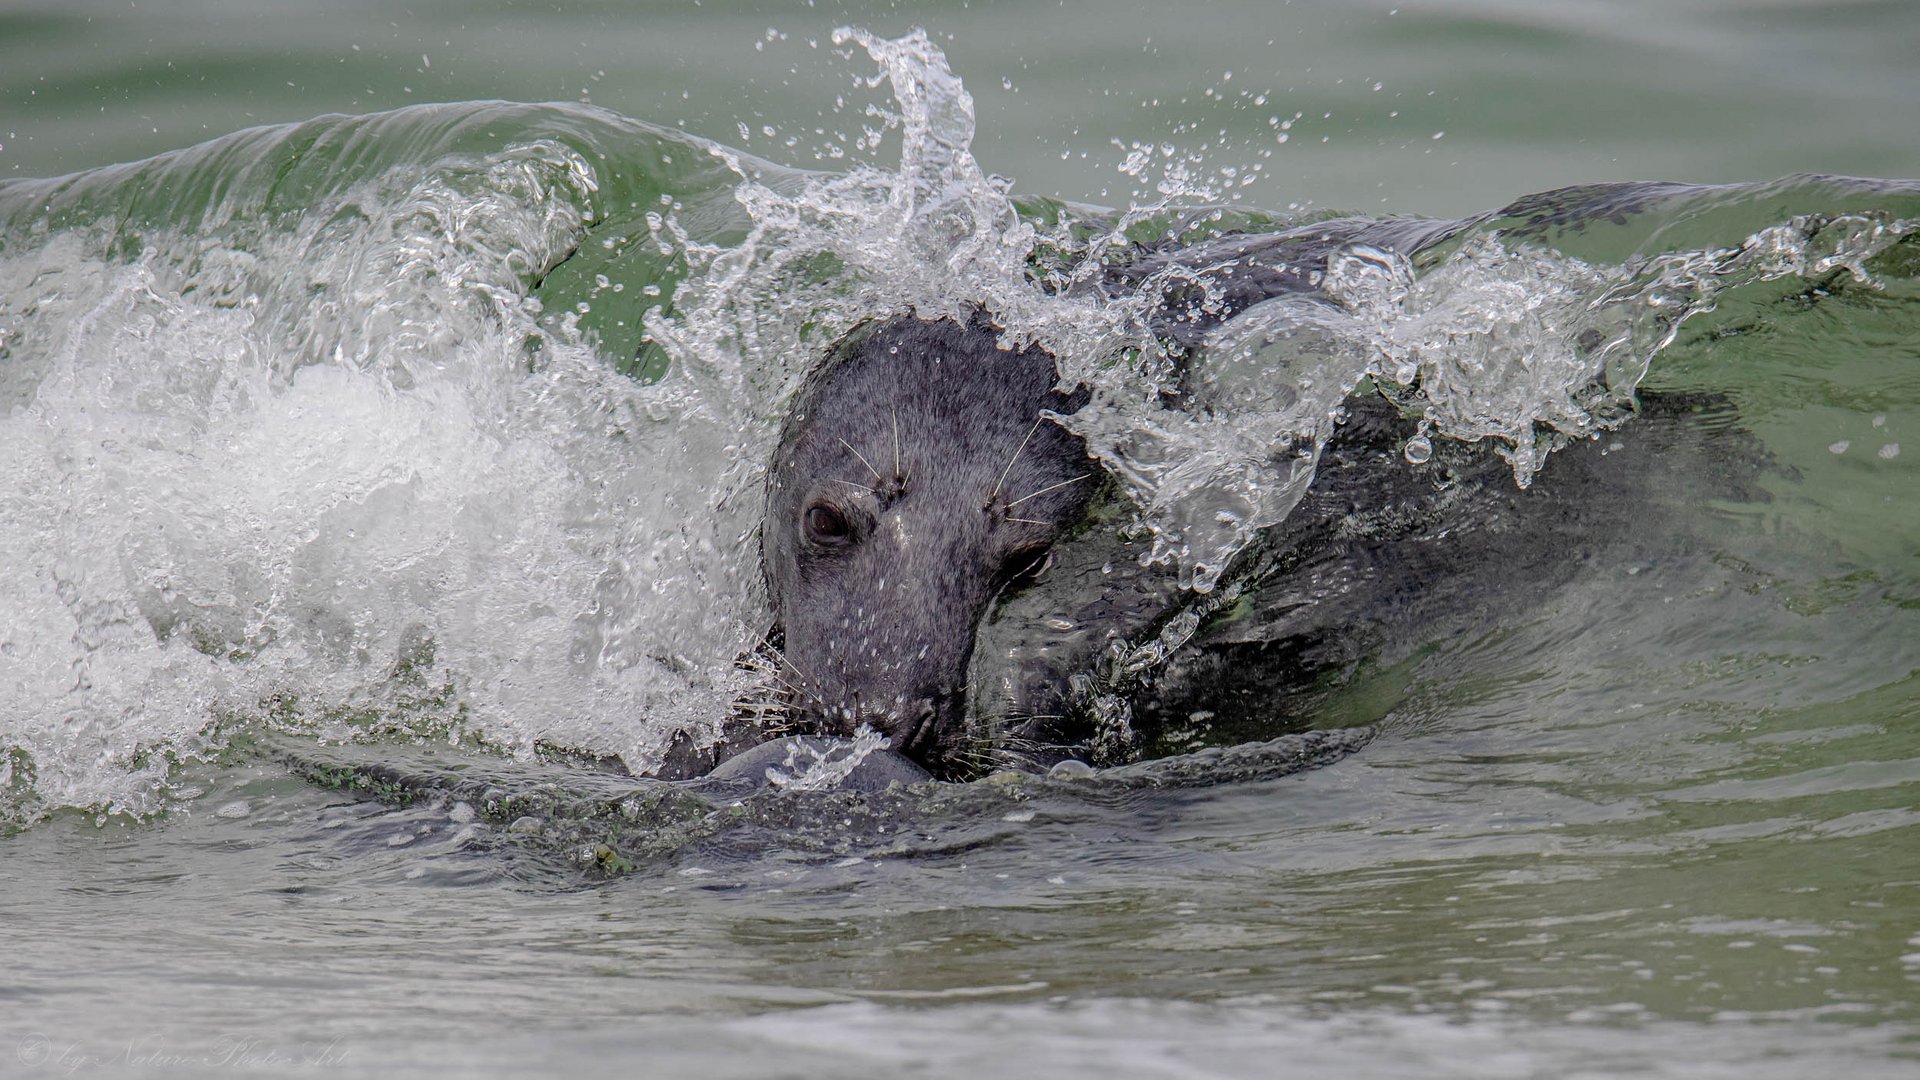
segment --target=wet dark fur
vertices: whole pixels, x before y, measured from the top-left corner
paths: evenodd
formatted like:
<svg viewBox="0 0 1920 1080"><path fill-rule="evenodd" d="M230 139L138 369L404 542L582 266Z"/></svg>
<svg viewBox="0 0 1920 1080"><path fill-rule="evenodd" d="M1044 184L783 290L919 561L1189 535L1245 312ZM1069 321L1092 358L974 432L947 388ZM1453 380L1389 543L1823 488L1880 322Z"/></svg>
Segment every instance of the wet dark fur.
<svg viewBox="0 0 1920 1080"><path fill-rule="evenodd" d="M1508 465L1487 447L1436 442L1434 459L1414 467L1398 455L1414 425L1377 399L1350 402L1350 418L1324 453L1314 486L1286 522L1270 531L1235 569L1247 595L1231 617L1211 620L1135 700L1133 715L1140 751L1150 755L1184 750L1194 728L1213 744L1271 738L1305 728L1327 698L1364 672L1394 667L1449 639L1513 630L1538 619L1556 590L1575 581L1606 582L1639 566L1674 564L1697 554L1697 516L1703 500L1748 505L1769 499L1761 481L1775 467L1724 396L1642 392L1637 417L1620 433L1558 450L1527 490L1514 485Z"/></svg>

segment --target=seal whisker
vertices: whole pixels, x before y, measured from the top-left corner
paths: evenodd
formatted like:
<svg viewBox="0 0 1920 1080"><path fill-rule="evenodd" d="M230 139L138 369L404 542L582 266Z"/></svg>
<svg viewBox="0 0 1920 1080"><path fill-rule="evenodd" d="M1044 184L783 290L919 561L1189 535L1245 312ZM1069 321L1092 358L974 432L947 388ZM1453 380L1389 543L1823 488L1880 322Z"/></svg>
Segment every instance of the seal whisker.
<svg viewBox="0 0 1920 1080"><path fill-rule="evenodd" d="M789 679L776 673L770 673L771 677L775 680L790 693L804 700L817 700L818 696L803 683L796 683Z"/></svg>
<svg viewBox="0 0 1920 1080"><path fill-rule="evenodd" d="M791 694L804 698L810 698L814 696L802 686L790 680L780 673L778 662L769 666L763 658L755 657L753 661L743 666L764 678L773 680ZM785 663L797 673L805 677L798 667L785 657L781 650L769 644L763 647L777 661Z"/></svg>
<svg viewBox="0 0 1920 1080"><path fill-rule="evenodd" d="M790 668L803 679L809 681L814 681L812 676L802 669L789 658L784 651L774 646L769 645L768 649L778 661Z"/></svg>
<svg viewBox="0 0 1920 1080"><path fill-rule="evenodd" d="M1044 415L1036 418L1035 422L1021 442L1000 475L988 499L989 505L999 497L1001 489L1012 468L1016 463L1033 435L1044 420Z"/></svg>
<svg viewBox="0 0 1920 1080"><path fill-rule="evenodd" d="M902 466L897 409L897 405L892 405L890 409L892 421L896 479L904 485L905 479Z"/></svg>
<svg viewBox="0 0 1920 1080"><path fill-rule="evenodd" d="M877 497L880 493L870 486L838 478L828 478L833 482L841 483L859 490L873 494Z"/></svg>
<svg viewBox="0 0 1920 1080"><path fill-rule="evenodd" d="M773 680L790 692L804 696L808 696L803 688L779 674L777 670L770 670L765 673L767 677Z"/></svg>
<svg viewBox="0 0 1920 1080"><path fill-rule="evenodd" d="M838 441L858 458L873 474L878 482L885 484L885 479L862 454L842 437Z"/></svg>
<svg viewBox="0 0 1920 1080"><path fill-rule="evenodd" d="M735 714L750 716L763 722L774 718L783 722L792 714L790 705L776 696L764 695L757 697L744 697L733 702L732 710Z"/></svg>
<svg viewBox="0 0 1920 1080"><path fill-rule="evenodd" d="M1046 493L1069 485L1088 478L1094 474L1089 472L1035 491L1012 501L1006 504L1009 509L1027 500Z"/></svg>
<svg viewBox="0 0 1920 1080"><path fill-rule="evenodd" d="M796 699L804 700L809 696L799 687L781 675L770 654L778 652L773 646L763 644L763 650L738 660L738 666L758 677L759 681L750 686L731 704L730 715L750 722L758 731L770 734L791 730Z"/></svg>
<svg viewBox="0 0 1920 1080"><path fill-rule="evenodd" d="M1046 526L1052 525L1052 523L1038 520L1009 516L1003 520L1015 522Z"/></svg>

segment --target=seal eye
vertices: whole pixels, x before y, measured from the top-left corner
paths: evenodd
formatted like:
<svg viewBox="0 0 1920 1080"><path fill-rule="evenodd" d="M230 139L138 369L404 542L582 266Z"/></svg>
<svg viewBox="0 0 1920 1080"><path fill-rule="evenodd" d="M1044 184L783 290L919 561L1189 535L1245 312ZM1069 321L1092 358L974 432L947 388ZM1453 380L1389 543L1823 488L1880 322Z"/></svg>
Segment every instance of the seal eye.
<svg viewBox="0 0 1920 1080"><path fill-rule="evenodd" d="M844 545L852 541L851 525L843 514L831 506L817 502L806 509L803 519L807 538L814 544L828 547Z"/></svg>

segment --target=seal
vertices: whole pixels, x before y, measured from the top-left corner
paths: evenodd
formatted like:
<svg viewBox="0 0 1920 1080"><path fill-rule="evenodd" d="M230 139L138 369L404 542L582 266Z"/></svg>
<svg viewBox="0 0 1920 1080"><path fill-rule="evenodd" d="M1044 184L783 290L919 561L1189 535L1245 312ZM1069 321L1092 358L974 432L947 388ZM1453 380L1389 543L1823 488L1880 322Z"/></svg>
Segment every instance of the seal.
<svg viewBox="0 0 1920 1080"><path fill-rule="evenodd" d="M1590 441L1556 453L1555 480L1520 493L1491 447L1438 443L1422 464L1400 460L1418 421L1379 396L1349 399L1346 420L1322 452L1310 492L1286 521L1265 531L1227 571L1239 602L1209 606L1145 561L1121 528L1121 487L1059 421L1089 401L1084 388L1062 387L1055 358L1039 348L1007 348L984 310L965 320L898 314L862 325L835 345L805 381L786 417L769 472L761 556L774 622L767 639L782 682L790 730L844 739L865 724L939 779L959 779L1001 766L1040 771L1069 757L1104 765L1286 735L1289 717L1311 717L1313 696L1367 664L1393 663L1445 638L1509 621L1582 565L1603 565L1651 523L1662 491L1676 507L1700 498L1702 480L1735 499L1762 465L1742 444L1691 419L1724 404L1642 395L1636 454L1624 459ZM1115 295L1155 281L1163 299L1152 328L1178 357L1239 311L1280 295L1314 295L1331 254L1364 245L1412 257L1485 219L1342 219L1273 234L1226 236L1182 248L1145 249L1105 282ZM1141 649L1172 629L1179 653L1134 666ZM1095 668L1121 674L1090 695L1083 679ZM1562 210L1576 220L1593 208L1575 204Z"/></svg>
<svg viewBox="0 0 1920 1080"><path fill-rule="evenodd" d="M1113 549L1088 530L1073 576L1094 583L1071 610L1053 610L1027 623L1043 626L1038 639L1010 645L1014 662L984 684L969 673L983 621L1000 601L1040 578L1101 493L1115 489L1083 440L1055 421L1087 403L1085 388L1062 389L1056 359L1040 348L1006 348L989 313L977 310L969 320L896 315L855 328L811 371L786 415L770 469L761 556L775 623L767 639L784 687L787 718L796 730L844 738L863 725L886 734L892 747L945 779L997 766L1040 768L1073 756L1123 760L1125 753L1089 753L1090 731L1073 731L1066 675L1116 635L1138 629L1175 610L1180 592L1165 575L1138 574L1138 552ZM1109 274L1104 286L1115 295L1136 290L1147 277L1179 280L1153 318L1156 334L1180 345L1198 344L1213 325L1275 295L1310 292L1330 250L1360 242L1413 248L1452 234L1463 222L1345 220L1271 234L1231 237L1182 249L1147 249ZM998 697L995 709L968 708L988 694Z"/></svg>

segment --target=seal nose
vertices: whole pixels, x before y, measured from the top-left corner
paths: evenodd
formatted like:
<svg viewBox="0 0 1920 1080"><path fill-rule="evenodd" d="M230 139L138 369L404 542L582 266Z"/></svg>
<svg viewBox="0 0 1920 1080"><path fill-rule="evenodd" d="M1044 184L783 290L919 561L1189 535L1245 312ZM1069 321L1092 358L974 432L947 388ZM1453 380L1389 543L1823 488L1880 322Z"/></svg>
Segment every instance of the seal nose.
<svg viewBox="0 0 1920 1080"><path fill-rule="evenodd" d="M920 699L911 712L900 718L897 733L889 732L894 740L896 750L916 760L923 760L927 753L938 740L940 724L939 695Z"/></svg>
<svg viewBox="0 0 1920 1080"><path fill-rule="evenodd" d="M864 724L888 737L892 749L924 764L932 759L946 738L950 720L959 715L963 696L958 690L928 693L899 701L885 711L857 708L843 711L842 720L851 731Z"/></svg>

